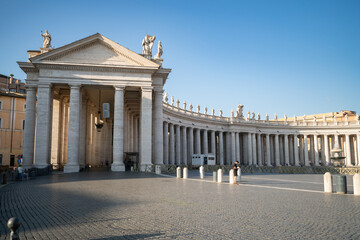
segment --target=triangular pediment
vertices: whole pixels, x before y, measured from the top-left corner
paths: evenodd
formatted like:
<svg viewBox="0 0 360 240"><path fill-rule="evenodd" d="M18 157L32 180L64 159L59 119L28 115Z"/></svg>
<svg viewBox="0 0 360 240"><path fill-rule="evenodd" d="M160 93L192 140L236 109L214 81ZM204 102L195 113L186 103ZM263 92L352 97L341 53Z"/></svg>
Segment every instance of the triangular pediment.
<svg viewBox="0 0 360 240"><path fill-rule="evenodd" d="M104 66L144 67L157 68L160 66L152 61L122 46L99 34L96 34L80 40L29 59L34 63L45 63L68 64L74 64Z"/></svg>

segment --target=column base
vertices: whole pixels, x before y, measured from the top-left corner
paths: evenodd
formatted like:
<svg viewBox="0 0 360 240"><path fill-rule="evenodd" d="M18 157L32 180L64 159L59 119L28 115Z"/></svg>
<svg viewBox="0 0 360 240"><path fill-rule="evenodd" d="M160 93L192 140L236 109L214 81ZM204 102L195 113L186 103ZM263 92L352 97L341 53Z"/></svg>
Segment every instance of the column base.
<svg viewBox="0 0 360 240"><path fill-rule="evenodd" d="M142 164L140 167L140 171L143 172L151 172L152 170L152 164Z"/></svg>
<svg viewBox="0 0 360 240"><path fill-rule="evenodd" d="M125 172L125 166L123 165L118 165L112 164L111 167L111 171Z"/></svg>
<svg viewBox="0 0 360 240"><path fill-rule="evenodd" d="M64 168L64 173L72 173L79 172L80 170L80 166L78 165L65 165Z"/></svg>

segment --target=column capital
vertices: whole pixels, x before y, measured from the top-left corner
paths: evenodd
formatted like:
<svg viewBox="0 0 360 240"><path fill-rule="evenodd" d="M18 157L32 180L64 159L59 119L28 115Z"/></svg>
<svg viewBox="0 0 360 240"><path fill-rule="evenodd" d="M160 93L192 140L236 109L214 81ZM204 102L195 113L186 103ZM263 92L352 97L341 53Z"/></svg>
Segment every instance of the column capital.
<svg viewBox="0 0 360 240"><path fill-rule="evenodd" d="M126 86L113 86L116 92L117 91L123 91L125 87Z"/></svg>
<svg viewBox="0 0 360 240"><path fill-rule="evenodd" d="M142 92L152 92L153 88L154 87L148 86L142 86L141 88Z"/></svg>
<svg viewBox="0 0 360 240"><path fill-rule="evenodd" d="M26 91L36 91L37 86L35 85L25 85Z"/></svg>
<svg viewBox="0 0 360 240"><path fill-rule="evenodd" d="M36 86L39 88L50 88L51 87L51 83L41 83Z"/></svg>
<svg viewBox="0 0 360 240"><path fill-rule="evenodd" d="M81 84L67 84L69 85L71 89L77 89L81 87Z"/></svg>

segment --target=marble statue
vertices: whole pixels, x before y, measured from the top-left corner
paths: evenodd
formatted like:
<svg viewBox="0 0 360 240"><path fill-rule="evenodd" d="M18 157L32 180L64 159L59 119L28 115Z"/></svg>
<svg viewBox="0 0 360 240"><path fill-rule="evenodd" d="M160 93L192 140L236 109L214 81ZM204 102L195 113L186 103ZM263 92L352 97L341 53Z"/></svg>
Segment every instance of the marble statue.
<svg viewBox="0 0 360 240"><path fill-rule="evenodd" d="M250 117L250 111L248 111L247 114L247 118L249 121Z"/></svg>
<svg viewBox="0 0 360 240"><path fill-rule="evenodd" d="M297 121L297 117L298 116L294 115L294 120L295 124Z"/></svg>
<svg viewBox="0 0 360 240"><path fill-rule="evenodd" d="M316 122L316 116L314 116L313 121Z"/></svg>
<svg viewBox="0 0 360 240"><path fill-rule="evenodd" d="M237 106L236 115L237 118L242 118L243 116L243 108L244 106L240 104Z"/></svg>
<svg viewBox="0 0 360 240"><path fill-rule="evenodd" d="M231 112L231 116L233 119L234 115L234 109L232 109Z"/></svg>
<svg viewBox="0 0 360 240"><path fill-rule="evenodd" d="M155 59L161 59L161 57L163 53L163 51L161 41L159 41L158 44L158 51L154 58Z"/></svg>
<svg viewBox="0 0 360 240"><path fill-rule="evenodd" d="M183 103L183 109L186 110L186 109L187 104L185 100Z"/></svg>
<svg viewBox="0 0 360 240"><path fill-rule="evenodd" d="M348 122L348 115L346 113L345 117L345 121Z"/></svg>
<svg viewBox="0 0 360 240"><path fill-rule="evenodd" d="M200 113L200 107L201 106L197 105L197 113Z"/></svg>
<svg viewBox="0 0 360 240"><path fill-rule="evenodd" d="M42 31L41 30L41 35L43 38L43 48L50 48L51 46L51 36L48 32L48 30L46 30L44 35Z"/></svg>
<svg viewBox="0 0 360 240"><path fill-rule="evenodd" d="M212 109L212 116L216 115L215 114L215 111L213 107Z"/></svg>
<svg viewBox="0 0 360 240"><path fill-rule="evenodd" d="M207 115L207 107L205 107L204 110L204 114Z"/></svg>
<svg viewBox="0 0 360 240"><path fill-rule="evenodd" d="M178 98L176 101L176 107L179 108L179 107L180 102Z"/></svg>
<svg viewBox="0 0 360 240"><path fill-rule="evenodd" d="M257 120L259 121L261 117L260 118L260 113L258 113L257 116Z"/></svg>
<svg viewBox="0 0 360 240"><path fill-rule="evenodd" d="M255 112L252 112L252 119L255 120Z"/></svg>
<svg viewBox="0 0 360 240"><path fill-rule="evenodd" d="M287 116L288 115L284 114L284 119L286 123L287 121Z"/></svg>
<svg viewBox="0 0 360 240"><path fill-rule="evenodd" d="M269 116L267 112L266 115L266 121L269 121Z"/></svg>
<svg viewBox="0 0 360 240"><path fill-rule="evenodd" d="M165 93L164 98L164 100L167 104L168 102L168 93Z"/></svg>
<svg viewBox="0 0 360 240"><path fill-rule="evenodd" d="M274 118L277 122L278 118L278 117L276 113L275 114Z"/></svg>
<svg viewBox="0 0 360 240"><path fill-rule="evenodd" d="M192 111L193 109L193 107L192 103L190 103L189 110Z"/></svg>
<svg viewBox="0 0 360 240"><path fill-rule="evenodd" d="M171 104L173 107L174 103L174 97L172 95L171 100Z"/></svg>
<svg viewBox="0 0 360 240"><path fill-rule="evenodd" d="M218 116L222 117L223 116L223 112L221 108L219 111L220 115Z"/></svg>
<svg viewBox="0 0 360 240"><path fill-rule="evenodd" d="M142 42L142 54L148 56L152 56L152 50L153 44L156 38L155 34L154 36L146 35Z"/></svg>

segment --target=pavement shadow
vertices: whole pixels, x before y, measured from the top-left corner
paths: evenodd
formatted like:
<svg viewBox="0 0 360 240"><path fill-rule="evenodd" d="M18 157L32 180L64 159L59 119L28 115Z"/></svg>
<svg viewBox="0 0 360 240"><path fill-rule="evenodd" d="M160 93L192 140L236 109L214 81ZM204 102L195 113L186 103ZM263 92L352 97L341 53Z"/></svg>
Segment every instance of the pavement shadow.
<svg viewBox="0 0 360 240"><path fill-rule="evenodd" d="M151 233L147 234L131 234L119 236L115 236L102 238L91 238L91 240L110 240L127 239L144 239L149 238L156 237L164 235L163 233Z"/></svg>

